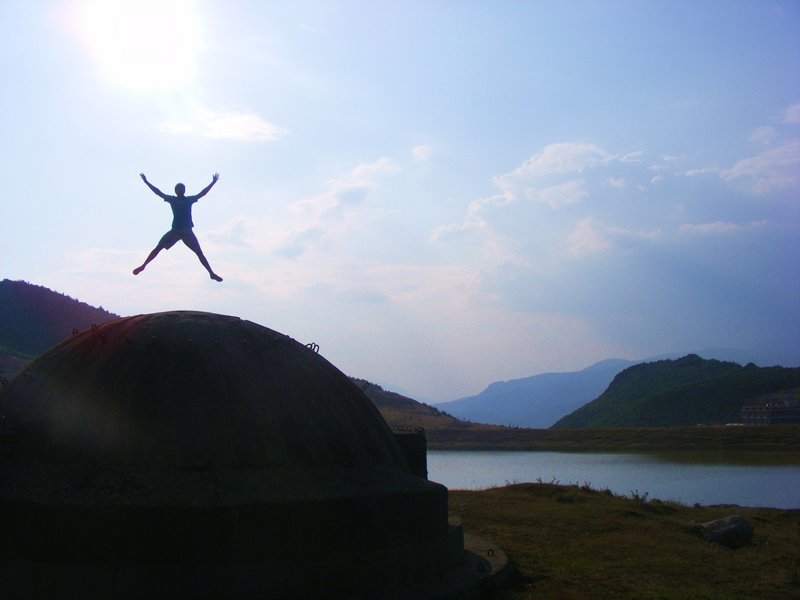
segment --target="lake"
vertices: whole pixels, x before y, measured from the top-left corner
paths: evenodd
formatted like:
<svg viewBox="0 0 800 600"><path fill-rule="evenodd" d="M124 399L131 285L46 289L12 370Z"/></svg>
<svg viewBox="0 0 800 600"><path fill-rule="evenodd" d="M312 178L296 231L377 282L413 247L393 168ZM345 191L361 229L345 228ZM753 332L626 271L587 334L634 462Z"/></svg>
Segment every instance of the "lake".
<svg viewBox="0 0 800 600"><path fill-rule="evenodd" d="M691 505L698 503L703 505L724 504L800 509L800 464L770 465L726 464L714 455L695 454L690 461L683 455L632 453L574 453L531 451L428 451L429 479L443 484L450 489L481 489L509 484L535 482L588 485L597 490L609 489L616 494L629 496L633 493L648 494L648 499L657 499Z"/></svg>

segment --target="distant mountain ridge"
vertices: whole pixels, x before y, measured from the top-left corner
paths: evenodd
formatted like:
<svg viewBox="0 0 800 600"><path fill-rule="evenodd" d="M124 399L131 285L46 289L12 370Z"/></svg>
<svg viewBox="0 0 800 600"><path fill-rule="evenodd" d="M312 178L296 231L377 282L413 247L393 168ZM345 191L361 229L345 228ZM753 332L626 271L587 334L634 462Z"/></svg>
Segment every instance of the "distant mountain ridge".
<svg viewBox="0 0 800 600"><path fill-rule="evenodd" d="M74 329L82 330L114 318L118 316L102 308L97 308L50 289L23 281L14 281L6 279L0 281L0 368L17 370L21 365L69 337Z"/></svg>
<svg viewBox="0 0 800 600"><path fill-rule="evenodd" d="M460 419L489 424L537 428L548 428L561 418L599 396L618 373L636 362L622 359L609 359L597 363L581 371L560 373L547 373L519 379L493 383L478 395L439 404L438 406Z"/></svg>
<svg viewBox="0 0 800 600"><path fill-rule="evenodd" d="M694 353L676 360L665 360L634 365L616 375L606 391L594 400L558 421L552 428L559 429L637 427L671 427L720 424L739 421L742 406L747 401L764 395L800 387L800 368L774 367L759 367L752 363L742 366L736 363L704 359Z"/></svg>
<svg viewBox="0 0 800 600"><path fill-rule="evenodd" d="M603 393L616 375L625 369L638 364L660 360L677 359L690 353L685 352L668 354L639 360L609 359L592 365L580 371L559 373L547 373L513 380L494 382L479 394L438 404L442 408L458 418L476 422L519 427L548 428L573 411L594 400ZM774 365L776 357L767 350L761 351L719 347L705 349L695 353L707 359L713 359L744 364L753 362L761 366Z"/></svg>

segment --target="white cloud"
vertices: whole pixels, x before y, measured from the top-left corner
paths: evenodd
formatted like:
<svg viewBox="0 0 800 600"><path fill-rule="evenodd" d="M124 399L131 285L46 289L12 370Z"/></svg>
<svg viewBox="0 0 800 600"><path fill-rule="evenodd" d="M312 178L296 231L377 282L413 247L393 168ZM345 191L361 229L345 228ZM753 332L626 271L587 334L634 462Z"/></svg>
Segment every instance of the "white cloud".
<svg viewBox="0 0 800 600"><path fill-rule="evenodd" d="M707 167L692 169L685 172L685 175L689 177L694 177L711 174L716 175L720 175L720 169Z"/></svg>
<svg viewBox="0 0 800 600"><path fill-rule="evenodd" d="M610 177L609 176L608 181L611 186L618 189L622 189L626 187L626 181L624 178Z"/></svg>
<svg viewBox="0 0 800 600"><path fill-rule="evenodd" d="M412 149L412 154L413 158L419 161L425 161L429 159L433 154L433 150L430 146L424 145L419 145Z"/></svg>
<svg viewBox="0 0 800 600"><path fill-rule="evenodd" d="M462 233L472 230L479 230L488 227L484 214L490 208L502 206L512 201L506 196L501 194L474 200L467 206L467 213L462 223L458 224L443 225L435 228L432 235L433 241L438 241L450 238Z"/></svg>
<svg viewBox="0 0 800 600"><path fill-rule="evenodd" d="M432 236L434 240L443 240L468 231L490 231L491 211L525 200L545 205L555 210L568 205L576 205L588 198L597 196L598 202L602 203L620 191L634 188L644 190L643 183L659 181L650 176L649 171L665 162L676 162L675 157L653 157L641 151L634 151L621 156L612 154L597 145L580 143L560 143L549 145L512 171L493 178L493 183L501 190L499 194L476 199L469 203L463 222L439 226L435 229Z"/></svg>
<svg viewBox="0 0 800 600"><path fill-rule="evenodd" d="M571 173L581 173L586 169L600 164L612 157L609 153L595 145L587 143L556 143L548 146L540 153L533 156L512 172L499 176L494 179L495 184L507 195L511 198L515 198L520 189L524 189L526 181L553 175L561 175Z"/></svg>
<svg viewBox="0 0 800 600"><path fill-rule="evenodd" d="M276 141L286 135L289 131L267 121L255 112L237 111L217 112L206 109L199 109L187 120L170 121L160 124L158 128L162 132L174 134L193 134L213 139L247 142L265 142Z"/></svg>
<svg viewBox="0 0 800 600"><path fill-rule="evenodd" d="M795 103L787 108L784 113L783 122L789 124L800 124L800 103Z"/></svg>
<svg viewBox="0 0 800 600"><path fill-rule="evenodd" d="M733 223L717 221L717 222L697 224L682 224L679 229L680 233L689 234L698 234L702 235L711 234L733 233L741 230L741 226Z"/></svg>
<svg viewBox="0 0 800 600"><path fill-rule="evenodd" d="M371 163L362 163L349 172L330 181L327 190L317 195L299 200L291 205L288 210L292 222L284 225L282 240L274 251L281 256L292 258L300 256L312 247L322 247L333 241L358 230L362 226L360 221L368 217L363 211L355 213L354 208L363 203L378 184L381 176L395 174L400 168L388 157L382 157Z"/></svg>
<svg viewBox="0 0 800 600"><path fill-rule="evenodd" d="M770 144L777 138L777 133L774 127L766 126L756 128L747 140L751 142L760 143L766 145Z"/></svg>
<svg viewBox="0 0 800 600"><path fill-rule="evenodd" d="M783 190L797 187L800 183L800 140L793 140L775 148L763 152L755 156L740 160L731 168L720 173L723 179L740 184L749 191L757 195L764 195L774 191Z"/></svg>
<svg viewBox="0 0 800 600"><path fill-rule="evenodd" d="M357 166L355 169L338 180L342 182L346 185L353 183L357 185L366 184L373 184L371 177L374 175L397 173L400 169L390 157L385 156L372 163L363 163Z"/></svg>
<svg viewBox="0 0 800 600"><path fill-rule="evenodd" d="M538 192L532 188L526 189L526 196L530 199L542 202L554 209L562 205L578 203L588 196L584 180L572 180L564 183L548 187Z"/></svg>
<svg viewBox="0 0 800 600"><path fill-rule="evenodd" d="M601 227L592 217L588 217L581 220L567 239L570 254L576 257L582 257L606 251L611 248L611 241L601 232Z"/></svg>
<svg viewBox="0 0 800 600"><path fill-rule="evenodd" d="M684 224L679 227L679 233L691 235L707 235L728 234L740 232L748 229L761 228L765 226L768 222L763 221L755 221L748 224L742 225L734 223L718 221L709 223L691 224Z"/></svg>

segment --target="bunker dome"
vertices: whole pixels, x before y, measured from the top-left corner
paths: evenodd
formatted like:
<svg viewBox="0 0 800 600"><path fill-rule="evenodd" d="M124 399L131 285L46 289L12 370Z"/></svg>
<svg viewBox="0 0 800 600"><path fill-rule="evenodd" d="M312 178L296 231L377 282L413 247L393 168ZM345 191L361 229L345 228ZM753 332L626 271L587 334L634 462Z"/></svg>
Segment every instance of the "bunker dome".
<svg viewBox="0 0 800 600"><path fill-rule="evenodd" d="M0 576L24 593L30 585L88 589L113 596L173 592L196 595L262 595L270 592L311 595L357 594L392 589L436 575L461 560L461 531L447 524L447 488L413 475L385 421L360 389L323 357L287 336L236 317L181 311L121 318L76 335L39 357L0 392Z"/></svg>

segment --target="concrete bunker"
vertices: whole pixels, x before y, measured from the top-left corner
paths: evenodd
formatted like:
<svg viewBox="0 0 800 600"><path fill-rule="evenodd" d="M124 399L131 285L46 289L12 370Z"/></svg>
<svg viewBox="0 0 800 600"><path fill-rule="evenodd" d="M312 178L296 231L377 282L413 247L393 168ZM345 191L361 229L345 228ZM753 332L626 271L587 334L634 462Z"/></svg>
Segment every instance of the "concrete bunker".
<svg viewBox="0 0 800 600"><path fill-rule="evenodd" d="M0 572L9 592L66 595L88 591L105 596L179 595L184 596L342 596L381 593L436 576L462 560L462 530L447 523L447 488L414 475L395 439L375 407L351 381L324 358L283 334L235 317L180 311L117 319L76 335L41 356L4 388L0 397Z"/></svg>

